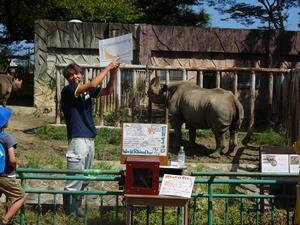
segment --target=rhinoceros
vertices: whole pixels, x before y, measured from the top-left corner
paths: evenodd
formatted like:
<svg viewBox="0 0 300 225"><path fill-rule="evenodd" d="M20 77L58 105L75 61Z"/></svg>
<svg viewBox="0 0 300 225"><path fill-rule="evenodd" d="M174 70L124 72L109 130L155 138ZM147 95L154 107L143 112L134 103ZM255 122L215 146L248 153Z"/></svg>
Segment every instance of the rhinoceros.
<svg viewBox="0 0 300 225"><path fill-rule="evenodd" d="M20 89L22 84L22 79L15 77L9 74L0 74L0 104L4 106L6 106L7 101L12 91L16 91Z"/></svg>
<svg viewBox="0 0 300 225"><path fill-rule="evenodd" d="M181 81L161 87L158 77L151 79L148 95L152 103L164 104L169 108L170 122L175 131L175 147L178 147L182 137L181 128L182 124L185 122L189 129L189 140L190 144L195 145L196 129L212 129L215 136L216 144L216 150L209 156L218 157L223 153L225 138L224 133L229 130L230 134L229 149L226 153L232 156L236 155L237 137L237 133L241 125L244 116L244 112L242 104L238 100L231 92L220 88L210 89L201 88L189 81Z"/></svg>

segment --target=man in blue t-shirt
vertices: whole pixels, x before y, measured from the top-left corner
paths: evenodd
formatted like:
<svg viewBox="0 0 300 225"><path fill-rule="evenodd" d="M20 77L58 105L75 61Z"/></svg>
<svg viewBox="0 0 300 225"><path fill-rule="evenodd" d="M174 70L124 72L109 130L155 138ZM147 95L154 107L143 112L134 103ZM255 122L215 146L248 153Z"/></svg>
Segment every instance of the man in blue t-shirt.
<svg viewBox="0 0 300 225"><path fill-rule="evenodd" d="M64 87L61 93L61 107L66 121L68 141L68 149L66 154L67 160L67 169L82 170L91 168L92 163L94 156L94 139L96 135L96 129L93 121L92 110L92 98L112 94L114 87L115 77L120 64L117 60L115 60L107 66L93 79L89 82L82 84L83 72L81 67L76 64L69 64L64 71L64 77L68 80L69 84ZM72 195L66 194L63 195L64 207L66 213L76 216L83 216L83 210L81 209L82 195ZM83 190L87 184L80 180L67 180L65 183L65 190ZM106 88L100 88L103 80L109 73L110 75Z"/></svg>

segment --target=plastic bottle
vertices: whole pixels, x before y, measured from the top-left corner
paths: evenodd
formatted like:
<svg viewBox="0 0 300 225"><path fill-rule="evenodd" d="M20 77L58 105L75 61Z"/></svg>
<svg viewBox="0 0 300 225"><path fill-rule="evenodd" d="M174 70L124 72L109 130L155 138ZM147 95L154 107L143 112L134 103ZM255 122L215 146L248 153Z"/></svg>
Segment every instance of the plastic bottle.
<svg viewBox="0 0 300 225"><path fill-rule="evenodd" d="M184 147L182 146L180 146L180 149L178 153L178 167L183 168L185 165L185 154Z"/></svg>

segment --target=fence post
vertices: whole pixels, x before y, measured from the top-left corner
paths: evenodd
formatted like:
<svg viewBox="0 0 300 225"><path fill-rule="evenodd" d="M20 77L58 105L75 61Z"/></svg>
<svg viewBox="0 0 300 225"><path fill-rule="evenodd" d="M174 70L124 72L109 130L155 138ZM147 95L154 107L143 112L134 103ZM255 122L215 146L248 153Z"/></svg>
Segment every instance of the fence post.
<svg viewBox="0 0 300 225"><path fill-rule="evenodd" d="M212 189L212 183L209 182L208 185L208 225L212 225L213 223L213 204Z"/></svg>
<svg viewBox="0 0 300 225"><path fill-rule="evenodd" d="M119 126L120 124L120 110L121 94L121 72L120 67L117 72L116 83L115 105L115 120L117 125Z"/></svg>
<svg viewBox="0 0 300 225"><path fill-rule="evenodd" d="M233 93L236 97L237 96L238 84L238 76L237 71L234 71L233 82Z"/></svg>
<svg viewBox="0 0 300 225"><path fill-rule="evenodd" d="M60 68L56 67L56 121L55 119L56 123L56 124L60 124L61 122L60 111L61 113L60 104L61 96L60 79L61 75L60 72Z"/></svg>
<svg viewBox="0 0 300 225"><path fill-rule="evenodd" d="M272 113L273 97L273 83L274 77L272 72L270 72L269 75L269 84L268 89L269 87L268 98L268 115L269 113L268 118L268 125L270 125L272 120Z"/></svg>
<svg viewBox="0 0 300 225"><path fill-rule="evenodd" d="M216 88L220 88L220 71L216 71L216 85L215 83L216 87Z"/></svg>
<svg viewBox="0 0 300 225"><path fill-rule="evenodd" d="M203 71L201 70L199 71L197 71L197 83L200 88L203 88Z"/></svg>
<svg viewBox="0 0 300 225"><path fill-rule="evenodd" d="M255 71L253 71L251 72L250 85L250 114L249 127L250 129L253 125L254 123L254 119L255 103L255 97L256 99L255 92L256 76Z"/></svg>
<svg viewBox="0 0 300 225"><path fill-rule="evenodd" d="M168 111L169 113L168 104L168 99L167 101L168 97L168 90L167 90L166 94L166 98L165 113L165 122L167 125L169 121L168 118ZM168 68L166 71L166 78L165 83L168 87L169 84L169 81L170 71Z"/></svg>
<svg viewBox="0 0 300 225"><path fill-rule="evenodd" d="M148 95L148 123L152 123L152 103ZM149 72L149 69L147 64L146 67L146 76L148 76L148 83L149 87L147 88L150 88L150 84L151 78L148 72ZM153 72L156 73L156 70Z"/></svg>

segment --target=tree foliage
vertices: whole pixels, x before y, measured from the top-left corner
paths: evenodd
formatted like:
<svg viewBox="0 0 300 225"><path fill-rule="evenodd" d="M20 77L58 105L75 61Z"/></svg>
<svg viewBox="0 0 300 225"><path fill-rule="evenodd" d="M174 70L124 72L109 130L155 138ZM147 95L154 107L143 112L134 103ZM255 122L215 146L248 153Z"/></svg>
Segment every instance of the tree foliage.
<svg viewBox="0 0 300 225"><path fill-rule="evenodd" d="M99 22L121 22L126 23L131 22L137 19L141 16L141 12L133 6L134 0L54 0L1 0L4 2L0 6L0 23L4 25L6 31L2 37L2 44L5 40L8 43L18 40L33 40L34 26L34 21L39 19L60 20L64 20L77 19L88 22L92 21Z"/></svg>
<svg viewBox="0 0 300 225"><path fill-rule="evenodd" d="M198 4L198 0L136 0L136 7L142 10L143 14L139 20L139 22L143 23L147 23L159 25L163 24L164 25L185 25L202 26L206 26L209 21L209 16L203 9L199 12L195 12L192 7Z"/></svg>
<svg viewBox="0 0 300 225"><path fill-rule="evenodd" d="M230 16L223 20L233 19L242 24L247 26L253 24L257 21L261 22L262 28L273 29L285 29L285 23L287 22L289 10L294 7L300 7L300 0L260 0L254 1L232 0L199 0L199 2L206 3L210 6L214 7L217 10L222 14Z"/></svg>
<svg viewBox="0 0 300 225"><path fill-rule="evenodd" d="M167 24L170 25L204 25L208 23L210 17L203 11L197 13L192 10L192 5L198 2L195 0L186 0L182 1L176 0L148 0L75 0L2 0L0 7L0 24L4 25L0 39L0 43L9 43L20 40L33 40L34 28L34 21L41 19L67 21L73 19L77 19L88 22L109 22L132 23Z"/></svg>

